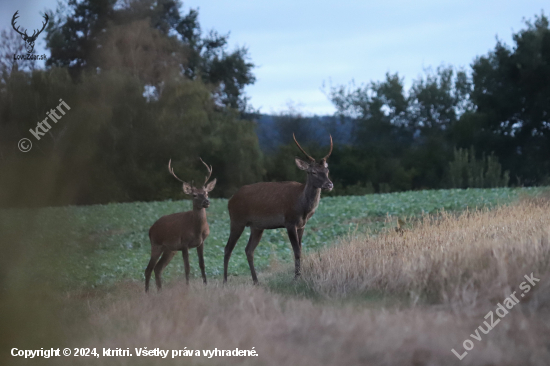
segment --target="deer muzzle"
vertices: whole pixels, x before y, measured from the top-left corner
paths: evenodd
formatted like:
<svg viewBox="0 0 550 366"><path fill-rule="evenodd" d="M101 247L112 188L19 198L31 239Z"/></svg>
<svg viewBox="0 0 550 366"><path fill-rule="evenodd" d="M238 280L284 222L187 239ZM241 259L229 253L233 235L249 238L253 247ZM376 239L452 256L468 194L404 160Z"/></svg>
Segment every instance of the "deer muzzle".
<svg viewBox="0 0 550 366"><path fill-rule="evenodd" d="M329 191L331 191L332 190L334 185L333 184L332 182L329 182L325 183L322 187L322 189Z"/></svg>

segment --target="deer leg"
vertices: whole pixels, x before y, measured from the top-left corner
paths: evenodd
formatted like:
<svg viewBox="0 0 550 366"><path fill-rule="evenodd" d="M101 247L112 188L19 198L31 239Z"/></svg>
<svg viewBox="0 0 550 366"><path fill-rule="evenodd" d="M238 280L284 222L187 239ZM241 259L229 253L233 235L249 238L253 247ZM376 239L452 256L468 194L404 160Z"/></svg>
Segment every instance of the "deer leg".
<svg viewBox="0 0 550 366"><path fill-rule="evenodd" d="M159 246L152 244L151 247L151 255L150 260L146 268L145 273L145 292L148 292L149 288L149 285L151 274L160 257L162 253L162 248Z"/></svg>
<svg viewBox="0 0 550 366"><path fill-rule="evenodd" d="M242 234L244 230L245 226L233 226L232 224L229 238L225 248L224 259L224 278L223 283L226 284L227 280L228 265L231 254L238 240Z"/></svg>
<svg viewBox="0 0 550 366"><path fill-rule="evenodd" d="M248 243L245 249L245 251L249 265L252 277L254 284L258 284L258 280L256 274L254 266L254 252L261 239L264 229L259 229L251 228L251 231Z"/></svg>
<svg viewBox="0 0 550 366"><path fill-rule="evenodd" d="M206 286L207 282L205 271L204 258L203 256L204 242L202 244L197 247L197 253L199 261L199 265L201 272L203 280L203 282Z"/></svg>
<svg viewBox="0 0 550 366"><path fill-rule="evenodd" d="M182 253L184 263L186 280L186 284L188 285L189 283L190 267L189 262L189 253L187 248L183 248Z"/></svg>
<svg viewBox="0 0 550 366"><path fill-rule="evenodd" d="M300 249L302 246L302 238L304 230L304 228L300 228L302 229L297 229L297 232Z"/></svg>
<svg viewBox="0 0 550 366"><path fill-rule="evenodd" d="M157 288L160 292L162 285L161 280L161 276L163 271L172 259L176 253L177 252L173 251L165 250L154 268L155 278Z"/></svg>
<svg viewBox="0 0 550 366"><path fill-rule="evenodd" d="M301 252L301 247L297 230L295 226L288 226L287 228L287 232L294 252L295 260L295 279L296 279L300 276L301 272L300 264Z"/></svg>

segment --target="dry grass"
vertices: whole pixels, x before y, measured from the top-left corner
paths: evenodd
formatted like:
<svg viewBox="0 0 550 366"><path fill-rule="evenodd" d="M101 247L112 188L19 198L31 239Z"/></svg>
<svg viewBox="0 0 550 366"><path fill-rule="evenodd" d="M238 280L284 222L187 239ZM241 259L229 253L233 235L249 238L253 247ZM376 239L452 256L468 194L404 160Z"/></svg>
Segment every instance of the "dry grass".
<svg viewBox="0 0 550 366"><path fill-rule="evenodd" d="M160 293L143 294L143 283L121 283L110 289L65 293L63 318L66 340L62 347L129 348L134 355L136 347L160 348L166 350L250 349L254 346L259 357L215 357L210 359L200 356L161 359L156 357L62 358L53 361L64 364L153 365L181 364L192 365L395 365L403 366L438 365L547 365L550 358L550 296L549 255L550 205L547 200L538 199L489 211L464 213L457 218L444 214L436 220L428 218L403 234L389 232L377 237L356 238L305 258L303 277L305 284L325 297L338 300L314 301L301 297L280 295L265 287L251 286L249 278L233 279L233 284L224 287L214 279L205 287L196 279L188 288L180 281L170 284ZM475 348L460 362L450 350L463 351L462 344L484 320L483 316L517 288L524 275L533 272L541 281L491 332L474 342ZM367 297L360 301L348 301L351 294L354 299L370 291L383 292L384 296L411 295L412 303L389 307L371 306ZM291 273L285 278L292 287Z"/></svg>
<svg viewBox="0 0 550 366"><path fill-rule="evenodd" d="M550 248L548 237L550 233L550 200L543 198L522 201L514 206L503 206L490 211L465 212L457 217L444 212L438 217L426 217L412 229L401 233L390 231L378 236L365 236L343 239L341 244L305 257L303 268L303 278L312 289L328 297L343 297L374 291L397 294L409 294L413 301L426 300L430 303L442 304L460 311L481 306L486 308L504 296L508 296L523 280L523 276L532 272L549 280Z"/></svg>
<svg viewBox="0 0 550 366"><path fill-rule="evenodd" d="M132 357L100 358L101 364L128 365L140 364L153 365L179 364L200 365L206 364L221 365L416 365L543 365L549 355L547 345L549 326L548 317L542 319L516 309L481 342L477 342L473 353L460 362L451 352L451 348L459 349L464 339L481 323L480 319L462 317L445 311L416 308L399 310L371 309L348 305L336 306L276 295L258 287L240 285L224 287L215 285L205 289L197 282L188 289L179 284L151 297L141 293L141 284L118 285L117 291L90 302L90 315L85 326L74 337L73 347L91 346L129 349L134 353L134 347L142 347L168 349L250 349L255 346L259 357L190 357L170 359ZM77 361L97 365L97 359L72 359L71 363Z"/></svg>

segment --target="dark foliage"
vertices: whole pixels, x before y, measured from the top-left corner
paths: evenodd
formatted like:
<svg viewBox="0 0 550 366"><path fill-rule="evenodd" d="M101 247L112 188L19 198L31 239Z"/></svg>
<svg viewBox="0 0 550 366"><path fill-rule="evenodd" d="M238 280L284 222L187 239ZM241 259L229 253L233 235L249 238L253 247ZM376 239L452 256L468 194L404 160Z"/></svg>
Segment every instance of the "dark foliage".
<svg viewBox="0 0 550 366"><path fill-rule="evenodd" d="M336 147L328 163L335 188L330 194L356 194L453 187L459 188L549 184L550 173L550 32L548 20L543 14L514 35L513 47L498 41L493 51L474 60L471 72L443 66L426 72L407 91L399 74L388 74L384 80L367 84L332 87L327 95L338 110L334 116L306 117L294 110L274 116L256 115L248 104L243 88L255 81L246 48L227 51L227 36L201 30L196 9L182 15L180 2L173 0L133 0L119 4L112 0L71 0L50 14L46 42L52 54L46 70L34 69L30 63L13 63L9 53L21 48L20 39L3 32L0 48L0 206L105 203L119 201L154 200L183 197L180 186L166 171L170 157L179 177L200 182L205 171L198 157L213 165L218 184L212 195L227 198L242 185L259 181L305 180L304 174L294 166L294 157L300 154L292 140L292 133L313 156L325 156L331 133ZM62 99L72 108L37 142L30 133L52 108L56 108ZM21 153L16 144L23 136L33 140L33 151Z"/></svg>

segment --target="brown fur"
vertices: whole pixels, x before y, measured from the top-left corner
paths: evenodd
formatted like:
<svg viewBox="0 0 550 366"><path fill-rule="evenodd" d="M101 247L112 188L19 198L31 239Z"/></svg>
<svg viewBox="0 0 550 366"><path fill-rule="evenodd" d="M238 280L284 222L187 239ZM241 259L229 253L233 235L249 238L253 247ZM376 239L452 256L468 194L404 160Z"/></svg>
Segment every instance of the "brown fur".
<svg viewBox="0 0 550 366"><path fill-rule="evenodd" d="M303 208L298 204L300 196L304 193L305 185L297 182L266 182L243 186L228 202L228 208L232 224L238 225L242 225L259 229L267 229L284 228L287 221L294 221L302 228L305 224L303 214ZM312 192L318 197L313 197L314 205L313 210L308 210L313 214L319 201L320 188L317 192ZM246 197L254 197L253 201L246 199Z"/></svg>
<svg viewBox="0 0 550 366"><path fill-rule="evenodd" d="M151 244L151 257L145 272L145 291L148 292L151 274L154 269L157 289L160 290L162 286L161 276L164 269L173 258L177 251L181 251L185 268L186 281L188 285L190 270L188 249L196 248L204 284L207 284L203 254L204 242L210 233L205 210L209 206L208 193L215 188L216 179L206 184L213 169L204 163L209 173L202 188L196 188L178 178L174 173L169 162L169 170L172 175L183 183L183 192L193 196L193 210L163 216L152 225L149 231L149 236Z"/></svg>
<svg viewBox="0 0 550 366"><path fill-rule="evenodd" d="M246 226L251 228L251 234L245 250L254 284L258 282L253 262L255 249L259 243L265 229L286 228L293 249L295 260L295 277L300 276L300 264L302 237L306 223L314 213L319 204L321 189L331 190L333 185L328 176L329 171L325 160L330 154L316 163L308 154L309 162L296 158L296 164L298 168L307 172L307 179L306 184L294 182L266 182L243 186L237 192L228 202L228 208L231 221L230 235L225 248L224 265L224 284L227 280L228 265L231 253ZM331 152L332 150L332 137L331 139ZM299 148L303 150L296 142Z"/></svg>

